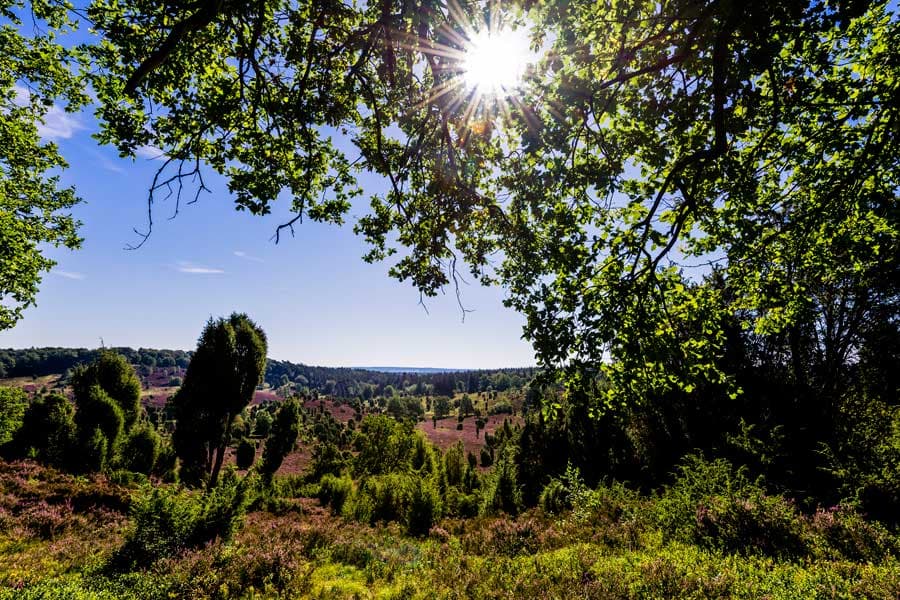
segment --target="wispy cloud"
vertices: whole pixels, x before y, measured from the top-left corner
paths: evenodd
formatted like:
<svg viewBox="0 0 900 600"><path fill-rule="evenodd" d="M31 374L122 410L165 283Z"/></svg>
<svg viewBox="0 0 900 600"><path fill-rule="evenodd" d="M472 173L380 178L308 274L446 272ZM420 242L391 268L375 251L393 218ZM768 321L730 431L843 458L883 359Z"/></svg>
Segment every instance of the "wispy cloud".
<svg viewBox="0 0 900 600"><path fill-rule="evenodd" d="M142 158L152 160L163 158L165 157L165 153L160 149L154 146L148 145L144 145L135 149L136 156Z"/></svg>
<svg viewBox="0 0 900 600"><path fill-rule="evenodd" d="M60 270L52 270L51 273L57 276L73 280L81 280L85 279L85 275L81 273L77 272L66 271Z"/></svg>
<svg viewBox="0 0 900 600"><path fill-rule="evenodd" d="M176 267L177 270L182 273L193 274L222 274L226 272L221 269L204 266L185 261L179 261Z"/></svg>
<svg viewBox="0 0 900 600"><path fill-rule="evenodd" d="M243 251L237 250L233 252L234 256L238 257L245 260L253 262L261 263L265 262L261 258L248 254Z"/></svg>
<svg viewBox="0 0 900 600"><path fill-rule="evenodd" d="M76 132L85 128L76 115L67 112L57 104L53 104L47 111L42 120L37 123L37 131L39 136L46 140L53 140L68 139L74 136ZM16 84L15 89L16 96L14 102L22 107L30 101L31 93L25 88Z"/></svg>
<svg viewBox="0 0 900 600"><path fill-rule="evenodd" d="M100 152L96 151L92 151L100 167L108 171L115 173L124 173L124 169L109 158Z"/></svg>
<svg viewBox="0 0 900 600"><path fill-rule="evenodd" d="M37 127L38 133L42 138L50 140L69 139L78 131L84 129L84 125L74 115L67 113L57 105L53 105L44 117L43 123L39 123Z"/></svg>

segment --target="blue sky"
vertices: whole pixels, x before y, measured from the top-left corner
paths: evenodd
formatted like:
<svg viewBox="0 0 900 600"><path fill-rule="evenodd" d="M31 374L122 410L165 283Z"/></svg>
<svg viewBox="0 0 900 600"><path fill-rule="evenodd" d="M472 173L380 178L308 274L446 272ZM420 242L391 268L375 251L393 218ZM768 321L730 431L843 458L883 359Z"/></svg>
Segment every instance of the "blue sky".
<svg viewBox="0 0 900 600"><path fill-rule="evenodd" d="M389 365L476 368L534 365L532 348L520 338L524 318L502 306L503 291L469 284L462 291L464 305L471 310L464 323L453 292L427 301L428 313L418 304L419 295L412 287L387 277L388 264L369 265L360 260L367 247L352 231L352 223L363 214L368 200L361 198L344 227L305 223L276 245L270 240L276 226L287 219L289 200L275 206L274 215L259 217L236 211L223 181L209 176L207 183L214 193L201 195L199 203L184 207L175 220L166 220L175 206L171 201L156 206L154 234L140 250L127 251L124 246L139 241L131 229L146 226L146 192L159 161L146 158L120 159L113 148L100 147L90 136L98 127L88 112L72 116L54 108L48 116L41 135L58 143L71 168L63 173L63 182L74 185L85 202L73 212L82 222L83 248L75 252L53 249L50 253L60 264L43 279L37 301L15 328L0 333L0 347L62 346L97 347L101 337L108 346L192 349L207 318L243 310L259 323L268 335L271 358L329 366ZM362 178L368 192L377 192L384 185L377 178Z"/></svg>

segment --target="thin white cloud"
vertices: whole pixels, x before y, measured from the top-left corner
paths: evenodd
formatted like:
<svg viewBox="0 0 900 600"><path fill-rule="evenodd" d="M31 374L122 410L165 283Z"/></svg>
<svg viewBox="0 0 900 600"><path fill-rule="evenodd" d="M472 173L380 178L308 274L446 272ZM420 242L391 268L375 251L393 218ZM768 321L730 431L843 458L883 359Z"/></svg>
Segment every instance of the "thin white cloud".
<svg viewBox="0 0 900 600"><path fill-rule="evenodd" d="M148 145L144 145L135 149L135 156L142 158L152 160L163 158L165 154L162 150L154 146Z"/></svg>
<svg viewBox="0 0 900 600"><path fill-rule="evenodd" d="M226 272L221 269L208 267L184 261L179 261L176 268L180 273L195 274L222 274Z"/></svg>
<svg viewBox="0 0 900 600"><path fill-rule="evenodd" d="M81 273L77 272L66 271L60 270L52 270L51 273L60 277L73 280L85 280L85 275Z"/></svg>
<svg viewBox="0 0 900 600"><path fill-rule="evenodd" d="M78 131L85 128L74 115L67 113L57 105L53 105L44 117L43 123L38 123L37 130L40 137L50 140L69 139Z"/></svg>
<svg viewBox="0 0 900 600"><path fill-rule="evenodd" d="M248 261L260 263L265 262L261 258L248 254L243 251L237 250L233 252L234 256L241 258Z"/></svg>
<svg viewBox="0 0 900 600"><path fill-rule="evenodd" d="M112 160L100 152L94 151L93 153L97 159L97 163L104 169L111 172L119 174L120 173L124 173L124 169L117 164Z"/></svg>
<svg viewBox="0 0 900 600"><path fill-rule="evenodd" d="M76 132L85 128L76 115L68 113L57 104L53 104L47 111L42 120L37 123L37 132L40 137L46 140L53 140L68 139L74 136ZM14 88L16 95L14 101L18 106L23 106L29 102L30 92L24 87L17 85Z"/></svg>

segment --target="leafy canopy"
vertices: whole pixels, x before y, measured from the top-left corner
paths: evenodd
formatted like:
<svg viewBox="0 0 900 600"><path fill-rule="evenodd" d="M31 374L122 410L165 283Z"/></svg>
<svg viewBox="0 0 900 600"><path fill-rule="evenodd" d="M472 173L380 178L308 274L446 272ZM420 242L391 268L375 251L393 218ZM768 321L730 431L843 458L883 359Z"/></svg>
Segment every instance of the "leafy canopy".
<svg viewBox="0 0 900 600"><path fill-rule="evenodd" d="M22 316L24 310L34 304L42 273L56 264L46 253L47 245L75 249L81 245L76 231L80 224L69 211L79 201L74 190L61 184L58 170L67 166L56 145L41 138L39 128L50 110L63 110L54 103L60 102L66 111L76 111L88 102L77 68L84 58L80 50L64 47L59 38L76 27L61 3L40 0L27 4L31 14L23 17L25 3L15 0L0 0L0 330L12 327ZM24 26L26 20L35 27Z"/></svg>
<svg viewBox="0 0 900 600"><path fill-rule="evenodd" d="M898 16L883 2L679 0L517 1L498 4L382 1L347 5L340 2L176 2L96 0L86 14L100 37L83 51L91 57L90 83L97 92L100 140L131 156L144 145L166 153L147 200L174 186L178 200L187 179L209 168L225 176L238 208L265 215L279 196L290 196L296 218L341 223L359 189L357 171L372 171L387 180L388 192L370 197L371 209L355 226L372 246L366 260L395 260L390 273L430 296L458 281L463 264L482 283L500 283L508 292L508 304L526 315L525 337L533 343L539 361L574 389L595 391L604 404L711 384L738 393L722 364L728 327L759 335L778 335L810 322L834 364L851 361L868 317L895 318L897 297L898 81ZM459 85L465 40L486 21L526 27L543 57L510 96L477 97ZM357 148L348 156L332 140L347 135ZM594 390L600 373L610 383Z"/></svg>

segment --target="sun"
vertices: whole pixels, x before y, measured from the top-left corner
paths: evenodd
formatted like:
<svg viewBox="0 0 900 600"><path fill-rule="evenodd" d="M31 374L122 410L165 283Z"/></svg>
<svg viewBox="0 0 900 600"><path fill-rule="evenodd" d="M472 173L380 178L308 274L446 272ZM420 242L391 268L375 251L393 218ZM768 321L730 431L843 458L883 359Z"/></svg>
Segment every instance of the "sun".
<svg viewBox="0 0 900 600"><path fill-rule="evenodd" d="M528 65L534 61L534 54L530 49L528 35L525 29L501 29L494 32L487 29L475 33L467 40L460 66L463 80L467 86L478 94L487 95L507 95L520 85Z"/></svg>

